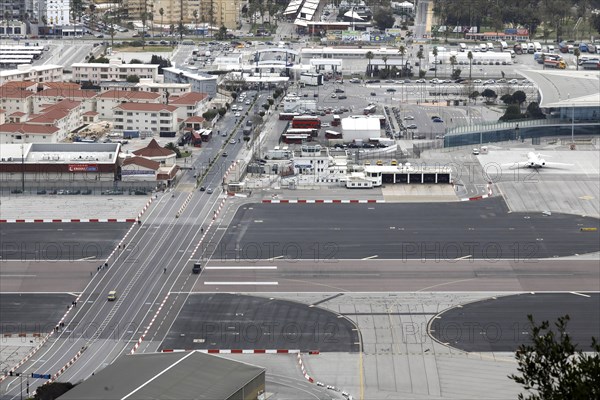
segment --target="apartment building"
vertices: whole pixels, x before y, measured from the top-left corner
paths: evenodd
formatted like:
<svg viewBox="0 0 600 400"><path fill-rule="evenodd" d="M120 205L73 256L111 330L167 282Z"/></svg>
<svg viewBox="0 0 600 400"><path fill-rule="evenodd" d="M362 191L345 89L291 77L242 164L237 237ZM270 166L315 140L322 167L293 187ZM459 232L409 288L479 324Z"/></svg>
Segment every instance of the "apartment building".
<svg viewBox="0 0 600 400"><path fill-rule="evenodd" d="M39 113L50 105L52 105L63 100L70 100L80 102L82 112L95 111L96 96L97 92L93 90L69 89L46 89L35 94L33 101L33 113Z"/></svg>
<svg viewBox="0 0 600 400"><path fill-rule="evenodd" d="M167 105L156 103L123 103L114 108L114 130L119 131L150 131L158 133L163 132L177 132L179 129L179 122L177 114L177 107L171 105Z"/></svg>
<svg viewBox="0 0 600 400"><path fill-rule="evenodd" d="M0 89L0 107L6 112L6 119L10 121L11 115L14 113L23 113L19 116L26 116L33 113L33 99L34 95L33 91L3 86Z"/></svg>
<svg viewBox="0 0 600 400"><path fill-rule="evenodd" d="M191 92L205 93L211 98L217 93L217 76L196 72L192 72L187 70L183 70L175 67L168 67L163 69L164 82L171 83L187 83L191 84Z"/></svg>
<svg viewBox="0 0 600 400"><path fill-rule="evenodd" d="M58 143L57 139L59 130L56 126L52 126L23 123L7 123L0 125L0 144L42 143Z"/></svg>
<svg viewBox="0 0 600 400"><path fill-rule="evenodd" d="M7 70L0 71L0 85L10 81L27 81L38 82L63 81L63 67L59 65L50 65L52 64L34 66L27 64L17 66L17 69Z"/></svg>
<svg viewBox="0 0 600 400"><path fill-rule="evenodd" d="M78 101L69 100L65 99L45 108L38 114L34 114L25 122L30 125L40 125L59 128L58 129L55 140L60 141L66 139L68 135L82 125L82 116L81 103Z"/></svg>
<svg viewBox="0 0 600 400"><path fill-rule="evenodd" d="M113 80L118 81L126 81L128 76L136 75L141 79L151 79L154 81L158 76L158 65L142 64L124 64L120 59L111 59L108 64L88 63L75 63L71 66L74 81L79 83L84 82L91 82L95 84L99 84L103 81Z"/></svg>
<svg viewBox="0 0 600 400"><path fill-rule="evenodd" d="M192 92L170 100L169 104L177 107L177 114L179 119L183 120L187 120L189 117L200 116L205 110L208 98L208 94L203 93Z"/></svg>
<svg viewBox="0 0 600 400"><path fill-rule="evenodd" d="M101 87L101 92L105 92L111 90L134 91L157 93L161 95L161 103L167 103L167 97L176 97L191 92L192 85L188 83L173 83L155 82L150 79L141 79L139 83L123 82L115 82L111 81L101 82L99 86Z"/></svg>
<svg viewBox="0 0 600 400"><path fill-rule="evenodd" d="M223 26L229 29L236 29L240 20L240 16L241 10L245 2L241 0L154 0L152 8L150 5L151 1L147 0L148 11L153 11L154 21L155 26L162 24L167 27L171 25L177 26L182 19L184 24L210 24L216 28ZM135 15L135 18L139 18L144 8L144 0L127 0L129 15ZM158 11L162 8L164 10L162 17ZM196 12L197 18L194 18L194 11Z"/></svg>
<svg viewBox="0 0 600 400"><path fill-rule="evenodd" d="M112 90L96 95L96 108L94 111L98 112L100 120L106 120L110 121L114 120L114 111L117 106L123 103L150 103L159 104L161 97L160 93L155 93Z"/></svg>

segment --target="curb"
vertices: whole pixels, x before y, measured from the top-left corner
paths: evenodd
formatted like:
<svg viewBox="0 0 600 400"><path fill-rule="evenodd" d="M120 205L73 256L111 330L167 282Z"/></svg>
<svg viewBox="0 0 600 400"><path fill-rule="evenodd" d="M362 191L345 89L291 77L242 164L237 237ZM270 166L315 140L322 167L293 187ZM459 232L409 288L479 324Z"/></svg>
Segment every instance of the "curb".
<svg viewBox="0 0 600 400"><path fill-rule="evenodd" d="M99 223L122 222L136 222L136 218L113 219L113 218L104 219L88 218L84 218L82 219L0 219L0 223Z"/></svg>
<svg viewBox="0 0 600 400"><path fill-rule="evenodd" d="M378 200L374 199L366 200L351 200L345 199L343 200L339 199L333 200L317 199L305 200L307 199L299 200L292 200L284 199L280 200L270 199L263 199L261 203L270 204L318 204L322 203L326 204L339 203L347 204L351 203L355 204L356 203L362 204L373 203L385 203L385 200Z"/></svg>
<svg viewBox="0 0 600 400"><path fill-rule="evenodd" d="M275 349L201 349L197 350L185 349L163 349L161 352L165 353L178 352L196 351L207 354L299 354L301 350Z"/></svg>
<svg viewBox="0 0 600 400"><path fill-rule="evenodd" d="M149 207L153 201L154 198L157 198L157 195L154 196L156 197L151 197L149 200L138 215L137 219L139 220L145 212Z"/></svg>
<svg viewBox="0 0 600 400"><path fill-rule="evenodd" d="M298 362L301 368L302 373L307 380L311 383L314 383L314 379L308 374L304 365L302 361L301 354L297 352L297 356Z"/></svg>
<svg viewBox="0 0 600 400"><path fill-rule="evenodd" d="M189 203L194 193L194 191L193 191L189 193L183 204L180 208L176 215L176 218L178 218L183 212Z"/></svg>
<svg viewBox="0 0 600 400"><path fill-rule="evenodd" d="M143 333L134 346L131 350L129 354L134 354L141 344L149 330L152 326L166 302L169 296L169 294L167 294L158 308L158 309L150 322Z"/></svg>

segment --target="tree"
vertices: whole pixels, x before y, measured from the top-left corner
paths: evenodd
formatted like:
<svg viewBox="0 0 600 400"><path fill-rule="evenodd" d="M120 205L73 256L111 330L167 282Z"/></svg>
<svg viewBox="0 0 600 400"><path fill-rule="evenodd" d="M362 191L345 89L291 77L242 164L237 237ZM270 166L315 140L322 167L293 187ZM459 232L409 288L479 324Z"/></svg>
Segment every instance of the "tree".
<svg viewBox="0 0 600 400"><path fill-rule="evenodd" d="M365 56L368 60L368 64L367 73L370 75L368 76L372 76L371 67L371 61L374 57L374 53L370 51L368 51Z"/></svg>
<svg viewBox="0 0 600 400"><path fill-rule="evenodd" d="M490 102L491 100L489 99L493 99L497 98L497 95L494 90L487 88L481 93L482 97L484 97L486 98L486 102Z"/></svg>
<svg viewBox="0 0 600 400"><path fill-rule="evenodd" d="M205 120L210 121L212 121L215 117L217 114L218 113L214 110L208 110L202 114L202 116Z"/></svg>
<svg viewBox="0 0 600 400"><path fill-rule="evenodd" d="M373 20L378 28L381 30L384 30L388 28L392 28L395 22L395 18L393 14L391 9L389 8L380 7L374 12L373 16Z"/></svg>
<svg viewBox="0 0 600 400"><path fill-rule="evenodd" d="M143 61L133 58L135 59L130 59L132 60L128 63L131 64L143 64Z"/></svg>
<svg viewBox="0 0 600 400"><path fill-rule="evenodd" d="M127 82L134 83L139 83L140 79L138 75L128 75L126 79Z"/></svg>
<svg viewBox="0 0 600 400"><path fill-rule="evenodd" d="M579 59L581 55L581 52L578 47L575 47L573 51L573 53L576 58L576 68L578 71L579 63Z"/></svg>
<svg viewBox="0 0 600 400"><path fill-rule="evenodd" d="M419 50L416 55L419 60L419 77L421 77L422 67L422 61L424 58L423 49L419 49Z"/></svg>
<svg viewBox="0 0 600 400"><path fill-rule="evenodd" d="M469 60L469 81L471 81L472 77L472 66L473 54L470 50L467 55L467 57Z"/></svg>
<svg viewBox="0 0 600 400"><path fill-rule="evenodd" d="M404 57L406 53L406 49L404 45L400 45L398 51L401 57L401 76L404 76L405 66L404 61Z"/></svg>
<svg viewBox="0 0 600 400"><path fill-rule="evenodd" d="M455 66L457 63L457 59L455 55L452 55L449 59L450 65L451 63L452 77L454 74ZM458 78L454 78L452 79L456 79Z"/></svg>
<svg viewBox="0 0 600 400"><path fill-rule="evenodd" d="M384 70L386 73L386 78L387 76L387 63L388 59L387 55L383 55L385 56L382 56L382 60L384 63Z"/></svg>
<svg viewBox="0 0 600 400"><path fill-rule="evenodd" d="M534 119L544 119L547 117L546 116L542 111L539 106L539 102L531 102L527 107L527 112L526 112L528 117Z"/></svg>
<svg viewBox="0 0 600 400"><path fill-rule="evenodd" d="M166 149L168 149L172 151L176 154L176 158L181 158L181 153L179 149L173 142L170 142L163 147Z"/></svg>
<svg viewBox="0 0 600 400"><path fill-rule="evenodd" d="M514 104L515 102L513 95L508 94L504 94L506 95L501 96L500 100L505 104L508 105Z"/></svg>
<svg viewBox="0 0 600 400"><path fill-rule="evenodd" d="M161 18L161 36L164 31L163 20L164 13L164 9L161 7L159 10L159 14Z"/></svg>
<svg viewBox="0 0 600 400"><path fill-rule="evenodd" d="M433 53L434 59L434 66L435 68L434 73L434 77L437 78L437 59L438 53L437 46L434 46L432 53Z"/></svg>
<svg viewBox="0 0 600 400"><path fill-rule="evenodd" d="M462 72L463 71L459 68L455 68L457 69L453 69L452 73L451 78L455 80L459 79Z"/></svg>
<svg viewBox="0 0 600 400"><path fill-rule="evenodd" d="M519 91L515 91L512 96L515 102L519 104L520 105L526 101L526 95L524 91L518 90Z"/></svg>
<svg viewBox="0 0 600 400"><path fill-rule="evenodd" d="M469 96L469 98L473 100L475 104L477 99L480 95L481 94L477 91L473 91Z"/></svg>
<svg viewBox="0 0 600 400"><path fill-rule="evenodd" d="M219 30L215 36L216 39L219 40L225 40L227 36L227 29L223 24L219 29Z"/></svg>
<svg viewBox="0 0 600 400"><path fill-rule="evenodd" d="M505 113L505 114L498 119L501 121L505 121L518 119L522 119L524 117L521 113L520 108L519 106L515 104L511 104L506 108Z"/></svg>
<svg viewBox="0 0 600 400"><path fill-rule="evenodd" d="M76 386L68 382L54 382L40 386L36 389L36 393L33 397L34 400L52 400L56 399Z"/></svg>
<svg viewBox="0 0 600 400"><path fill-rule="evenodd" d="M520 394L519 399L535 400L540 399L587 399L600 398L600 345L595 337L591 338L591 345L593 353L585 353L573 343L567 331L567 324L571 317L567 315L560 317L554 324L557 331L550 329L549 321L543 321L540 325L536 325L532 315L527 315L531 326L532 343L520 345L515 355L518 365L517 369L521 375L511 374L509 378L522 385L529 392L527 396Z"/></svg>
<svg viewBox="0 0 600 400"><path fill-rule="evenodd" d="M227 110L225 107L222 107L218 109L218 113L221 117L224 116Z"/></svg>

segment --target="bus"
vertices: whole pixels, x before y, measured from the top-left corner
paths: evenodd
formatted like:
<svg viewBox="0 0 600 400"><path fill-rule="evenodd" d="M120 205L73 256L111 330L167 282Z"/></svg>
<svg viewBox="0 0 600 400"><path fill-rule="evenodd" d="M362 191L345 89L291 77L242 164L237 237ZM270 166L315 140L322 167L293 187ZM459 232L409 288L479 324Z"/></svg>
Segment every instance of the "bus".
<svg viewBox="0 0 600 400"><path fill-rule="evenodd" d="M334 115L333 118L331 125L332 126L337 127L335 126L340 126L341 122L341 119L339 115Z"/></svg>
<svg viewBox="0 0 600 400"><path fill-rule="evenodd" d="M366 107L363 109L363 113L364 115L373 114L376 112L376 105L368 105L370 106Z"/></svg>
<svg viewBox="0 0 600 400"><path fill-rule="evenodd" d="M295 116L292 121L292 128L297 129L304 129L309 128L316 129L320 129L321 125L321 121L318 117L308 116Z"/></svg>
<svg viewBox="0 0 600 400"><path fill-rule="evenodd" d="M292 135L302 135L307 134L313 137L319 136L318 135L318 129L310 128L291 128L293 129L288 129L285 134Z"/></svg>
<svg viewBox="0 0 600 400"><path fill-rule="evenodd" d="M298 113L287 113L283 112L285 113L279 113L279 120L292 120L296 117L301 115Z"/></svg>
<svg viewBox="0 0 600 400"><path fill-rule="evenodd" d="M290 134L286 133L282 134L282 141L288 144L301 144L305 142L309 142L312 141L312 136L309 134Z"/></svg>

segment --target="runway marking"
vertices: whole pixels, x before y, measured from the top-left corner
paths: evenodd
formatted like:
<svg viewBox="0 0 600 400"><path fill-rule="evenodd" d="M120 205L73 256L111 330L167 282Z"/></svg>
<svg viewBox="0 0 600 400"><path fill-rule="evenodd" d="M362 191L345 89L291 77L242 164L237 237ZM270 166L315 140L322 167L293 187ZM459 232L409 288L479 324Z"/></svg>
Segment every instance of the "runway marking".
<svg viewBox="0 0 600 400"><path fill-rule="evenodd" d="M582 293L574 292L569 292L569 293L580 296L584 297L588 297L588 298L592 296L590 296Z"/></svg>
<svg viewBox="0 0 600 400"><path fill-rule="evenodd" d="M278 285L278 282L274 281L257 282L234 282L212 281L208 281L203 283L205 284L203 285Z"/></svg>
<svg viewBox="0 0 600 400"><path fill-rule="evenodd" d="M465 256L453 259L455 260L455 261L467 259L467 258L471 258L472 256L473 255L469 255Z"/></svg>
<svg viewBox="0 0 600 400"><path fill-rule="evenodd" d="M267 259L268 261L272 261L278 259L280 259L284 257L285 256L281 255L279 256L278 256Z"/></svg>
<svg viewBox="0 0 600 400"><path fill-rule="evenodd" d="M35 277L38 275L33 275L17 274L11 275L13 274L0 274L0 276L5 277Z"/></svg>
<svg viewBox="0 0 600 400"><path fill-rule="evenodd" d="M203 269L210 270L250 270L255 269L260 270L275 269L279 268L276 266L208 266Z"/></svg>
<svg viewBox="0 0 600 400"><path fill-rule="evenodd" d="M375 255L367 257L360 259L363 260L368 260L373 259L378 257L378 255Z"/></svg>
<svg viewBox="0 0 600 400"><path fill-rule="evenodd" d="M82 258L75 260L78 261L84 261L92 259L94 259L97 257L95 256L91 256L89 257Z"/></svg>

